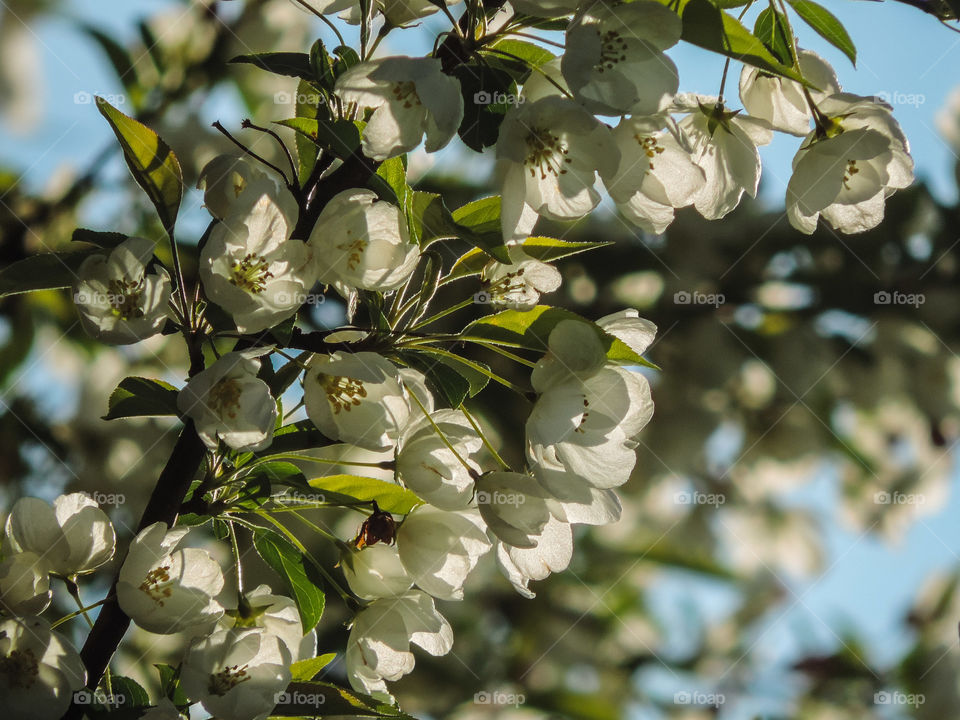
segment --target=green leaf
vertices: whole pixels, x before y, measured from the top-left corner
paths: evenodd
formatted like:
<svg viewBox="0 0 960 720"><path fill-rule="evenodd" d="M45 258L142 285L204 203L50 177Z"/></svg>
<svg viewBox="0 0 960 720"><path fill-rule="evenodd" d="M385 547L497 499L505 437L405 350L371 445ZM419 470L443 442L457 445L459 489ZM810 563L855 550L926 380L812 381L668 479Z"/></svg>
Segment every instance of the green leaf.
<svg viewBox="0 0 960 720"><path fill-rule="evenodd" d="M315 79L309 55L305 53L289 52L266 52L253 54L242 55L232 58L228 63L243 64L250 64L275 74L292 77L297 77L307 80Z"/></svg>
<svg viewBox="0 0 960 720"><path fill-rule="evenodd" d="M442 269L442 259L438 252L428 251L422 254L426 261L424 265L415 307L410 317L410 323L414 324L424 316L439 286L439 282Z"/></svg>
<svg viewBox="0 0 960 720"><path fill-rule="evenodd" d="M155 207L165 230L173 230L183 193L182 171L177 157L166 143L152 130L138 121L122 113L98 96L96 100L98 109L110 124L122 147L127 164L136 181L146 193Z"/></svg>
<svg viewBox="0 0 960 720"><path fill-rule="evenodd" d="M320 671L336 658L336 653L328 653L320 656L303 660L293 663L290 667L291 674L293 682L308 681L312 680Z"/></svg>
<svg viewBox="0 0 960 720"><path fill-rule="evenodd" d="M460 236L498 261L506 263L510 262L509 252L503 243L500 219L501 207L501 196L490 196L466 204L453 212L452 217L461 230ZM462 230L470 232L467 237Z"/></svg>
<svg viewBox="0 0 960 720"><path fill-rule="evenodd" d="M527 80L534 68L539 68L556 58L554 54L540 46L527 41L510 38L506 38L497 41L489 47L519 58L518 60L494 53L489 58L508 72L517 83L522 84Z"/></svg>
<svg viewBox="0 0 960 720"><path fill-rule="evenodd" d="M162 696L168 698L176 705L181 707L189 704L189 700L179 687L179 669L166 664L159 663L154 665L158 672L160 683L160 692Z"/></svg>
<svg viewBox="0 0 960 720"><path fill-rule="evenodd" d="M140 377L128 377L121 381L110 397L108 403L108 412L102 419L107 420L129 417L178 415L177 402L178 390L170 384L159 380Z"/></svg>
<svg viewBox="0 0 960 720"><path fill-rule="evenodd" d="M145 708L150 705L149 697L146 691L132 679L122 676L114 675L111 679L111 683L109 692L103 687L99 688L93 693L87 690L80 691L89 694L92 701L86 711L86 716L92 720L133 720L140 717L143 713Z"/></svg>
<svg viewBox="0 0 960 720"><path fill-rule="evenodd" d="M550 262L583 252L613 244L609 242L572 242L546 237L530 237L519 244L526 254L543 262ZM489 259L485 254L475 249L466 253L455 262L450 272L444 279L443 284L457 279L480 274Z"/></svg>
<svg viewBox="0 0 960 720"><path fill-rule="evenodd" d="M381 198L392 202L402 209L405 209L412 191L406 181L406 155L401 155L384 160L378 167L376 172L371 178L369 185Z"/></svg>
<svg viewBox="0 0 960 720"><path fill-rule="evenodd" d="M295 452L323 447L330 444L331 440L325 437L310 420L301 420L282 427L274 433L274 437L270 446L259 454L260 457L267 457L276 454Z"/></svg>
<svg viewBox="0 0 960 720"><path fill-rule="evenodd" d="M333 503L342 503L342 497L355 502L368 502L376 500L380 508L387 512L404 515L423 502L416 494L392 482L372 478L343 474L320 477L309 480L309 485L323 494L329 494L337 496ZM325 501L332 502L328 496Z"/></svg>
<svg viewBox="0 0 960 720"><path fill-rule="evenodd" d="M0 298L11 295L35 291L65 288L71 287L76 279L79 268L86 259L102 252L98 248L80 251L64 253L42 253L25 258L10 265L0 271Z"/></svg>
<svg viewBox="0 0 960 720"><path fill-rule="evenodd" d="M770 8L765 8L757 17L754 28L754 34L780 61L786 64L792 64L791 38L786 19L783 14Z"/></svg>
<svg viewBox="0 0 960 720"><path fill-rule="evenodd" d="M607 333L594 323L568 310L543 305L539 305L529 311L506 310L484 317L468 325L461 333L465 336L482 338L492 343L521 347L532 351L543 352L547 351L549 335L559 322L568 319L578 320L586 323L593 327L601 341L610 361L620 363L657 367L632 350L620 340Z"/></svg>
<svg viewBox="0 0 960 720"><path fill-rule="evenodd" d="M290 462L284 461L267 461L253 466L249 472L241 477L246 482L255 482L262 481L272 485L280 485L308 489L309 487L307 480L300 468Z"/></svg>
<svg viewBox="0 0 960 720"><path fill-rule="evenodd" d="M278 124L292 128L298 133L303 135L320 147L331 152L343 160L353 154L360 146L363 123L346 120L340 120L330 121L324 117L315 118L297 117L276 122Z"/></svg>
<svg viewBox="0 0 960 720"><path fill-rule="evenodd" d="M856 65L857 51L852 39L843 25L830 11L812 0L789 0L790 4L801 18L824 39L843 52L850 60L852 64Z"/></svg>
<svg viewBox="0 0 960 720"><path fill-rule="evenodd" d="M122 233L114 232L98 231L82 228L76 228L73 233L71 238L73 242L82 242L94 245L104 249L113 249L130 237Z"/></svg>
<svg viewBox="0 0 960 720"><path fill-rule="evenodd" d="M301 552L285 538L272 531L260 528L254 531L253 540L255 548L265 562L286 581L300 612L303 634L309 633L319 622L323 613L325 602L324 594L311 577L315 573L312 568L308 571L307 561Z"/></svg>
<svg viewBox="0 0 960 720"><path fill-rule="evenodd" d="M309 82L301 80L298 84L295 106L296 117L316 121L322 117L328 118L328 110L325 104L320 105L320 92ZM301 132L296 132L295 137L298 165L298 178L301 186L307 181L314 169L318 156L318 147L314 139L305 135Z"/></svg>
<svg viewBox="0 0 960 720"><path fill-rule="evenodd" d="M794 69L780 62L759 39L755 37L733 16L719 9L708 0L690 0L683 7L681 12L682 26L682 39L700 47L755 66L765 71L799 81L803 80Z"/></svg>
<svg viewBox="0 0 960 720"><path fill-rule="evenodd" d="M292 682L285 692L279 695L280 701L271 714L272 717L338 717L342 716L357 717L379 717L396 718L400 720L416 720L411 716L405 714L396 707L366 695L348 690L328 683L315 681L311 682Z"/></svg>
<svg viewBox="0 0 960 720"><path fill-rule="evenodd" d="M498 138L500 126L507 111L517 100L519 91L513 77L507 70L493 65L491 56L485 56L484 63L469 63L459 65L450 72L459 81L464 105L464 116L458 131L459 136L467 146L478 152L494 144Z"/></svg>
<svg viewBox="0 0 960 720"><path fill-rule="evenodd" d="M487 385L493 373L486 364L461 357L452 353L441 354L428 348L422 350L405 352L401 357L408 364L420 370L431 384L442 393L452 407L459 407L468 396L473 397Z"/></svg>

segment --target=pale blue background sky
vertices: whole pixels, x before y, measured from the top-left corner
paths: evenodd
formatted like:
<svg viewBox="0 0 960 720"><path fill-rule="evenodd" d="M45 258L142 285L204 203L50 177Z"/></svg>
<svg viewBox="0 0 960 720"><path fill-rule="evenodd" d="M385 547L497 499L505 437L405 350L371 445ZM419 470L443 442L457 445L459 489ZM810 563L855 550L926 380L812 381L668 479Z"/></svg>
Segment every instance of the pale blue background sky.
<svg viewBox="0 0 960 720"><path fill-rule="evenodd" d="M813 583L796 589L805 599L760 641L760 648L789 644L803 636L806 650L830 648L835 641L831 633L853 628L865 635L876 656L891 660L905 648L907 637L898 623L925 578L935 569L948 570L960 561L960 494L954 493L944 511L917 524L897 548L841 530L835 523L833 483L826 476L798 496L796 502L820 508L824 517L829 571ZM939 199L952 203L957 195L953 179L954 155L936 133L934 116L960 78L960 34L951 33L932 18L899 3L862 0L826 0L826 4L842 19L856 42L860 55L857 69L808 29L800 29L801 45L817 50L833 63L846 90L863 94L913 95L922 102L896 105L895 112L911 143L919 177L929 183ZM43 119L28 136L15 136L0 126L0 163L23 171L31 188L43 187L60 164L69 163L80 169L112 138L93 105L74 105L75 92L122 93L100 53L67 19L45 19L33 28L42 47L45 109ZM72 15L92 21L120 37L132 37L135 20L172 4L163 0L99 0L90 3L76 0L69 5ZM692 47L682 46L669 51L681 69L681 90L716 94L723 63L721 59ZM781 204L797 139L782 136L764 150L763 201L772 208ZM664 586L659 608L667 618L682 599L690 603L689 584L681 578ZM692 598L707 609L725 606L722 592ZM233 126L240 120L226 102L216 110ZM731 75L728 97L736 86L737 69ZM828 631L818 617L834 628Z"/></svg>

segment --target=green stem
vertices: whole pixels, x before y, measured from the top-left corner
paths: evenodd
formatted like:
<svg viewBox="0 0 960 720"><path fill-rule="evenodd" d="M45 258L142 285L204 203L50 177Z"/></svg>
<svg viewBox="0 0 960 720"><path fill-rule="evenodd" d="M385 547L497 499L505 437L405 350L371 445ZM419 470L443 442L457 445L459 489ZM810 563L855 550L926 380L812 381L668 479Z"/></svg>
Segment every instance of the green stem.
<svg viewBox="0 0 960 720"><path fill-rule="evenodd" d="M501 467L503 470L510 470L510 466L505 462L489 440L472 414L467 409L465 405L460 408L471 425L480 437L484 445Z"/></svg>
<svg viewBox="0 0 960 720"><path fill-rule="evenodd" d="M411 331L415 331L453 313L470 306L474 304L473 298L471 297L439 312L425 319L420 321L408 328Z"/></svg>
<svg viewBox="0 0 960 720"><path fill-rule="evenodd" d="M87 612L101 606L112 599L114 597L111 595L93 604L82 607L76 611L62 617L51 624L51 628L54 629L63 624L73 619L82 615L87 618Z"/></svg>

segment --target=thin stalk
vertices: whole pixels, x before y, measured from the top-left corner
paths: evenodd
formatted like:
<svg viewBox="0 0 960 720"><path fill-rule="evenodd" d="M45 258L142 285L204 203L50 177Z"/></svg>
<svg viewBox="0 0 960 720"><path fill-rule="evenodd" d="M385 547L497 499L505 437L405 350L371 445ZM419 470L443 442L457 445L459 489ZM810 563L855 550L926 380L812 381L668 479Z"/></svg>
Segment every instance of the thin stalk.
<svg viewBox="0 0 960 720"><path fill-rule="evenodd" d="M113 599L112 595L94 603L83 607L62 617L51 624L51 628L54 629L63 624L73 619L82 615L86 617L89 611L101 606L107 602Z"/></svg>
<svg viewBox="0 0 960 720"><path fill-rule="evenodd" d="M241 123L241 127L245 129L253 129L270 135L277 143L280 147L287 160L292 172L292 177L294 181L298 178L298 169L289 150L286 145L277 133L273 130L256 125L248 119L244 119ZM293 185L297 190L299 190L299 185Z"/></svg>
<svg viewBox="0 0 960 720"><path fill-rule="evenodd" d="M408 328L409 331L415 331L451 314L474 304L473 298L469 298L418 322Z"/></svg>
<svg viewBox="0 0 960 720"><path fill-rule="evenodd" d="M227 522L236 569L237 585L237 589L238 595L242 595L243 591L243 580L241 559L236 532L233 521L229 520Z"/></svg>
<svg viewBox="0 0 960 720"><path fill-rule="evenodd" d="M429 412L412 389L407 386L408 393L413 398L434 431L440 438L444 444L464 467L470 476L475 478L476 474L476 470L471 466L467 462L450 442L443 432L431 417Z"/></svg>
<svg viewBox="0 0 960 720"><path fill-rule="evenodd" d="M272 169L281 177L286 185L291 186L291 182L282 169L251 150L240 142L230 133L225 129L219 121L216 121L211 125L220 132L245 153L259 162Z"/></svg>
<svg viewBox="0 0 960 720"><path fill-rule="evenodd" d="M510 470L510 466L505 462L499 453L494 447L474 417L463 404L461 409L468 421L479 436L487 449L498 463L503 470Z"/></svg>

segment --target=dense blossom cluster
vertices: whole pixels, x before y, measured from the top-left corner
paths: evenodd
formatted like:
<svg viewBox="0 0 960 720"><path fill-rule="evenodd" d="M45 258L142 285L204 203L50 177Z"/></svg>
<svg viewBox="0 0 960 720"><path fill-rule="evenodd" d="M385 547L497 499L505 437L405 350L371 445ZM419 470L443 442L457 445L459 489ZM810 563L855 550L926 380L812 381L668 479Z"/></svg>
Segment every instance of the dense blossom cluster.
<svg viewBox="0 0 960 720"><path fill-rule="evenodd" d="M622 512L616 489L632 476L639 434L654 415L650 384L639 367L657 328L630 308L592 322L570 314L551 316L531 365L522 465L510 467L463 403L449 402L426 371L391 346L391 334L424 341L422 313L403 324L405 293L427 255L409 205L362 186L334 192L305 231L303 188L250 158L221 156L206 165L199 182L213 222L197 254L198 279L195 306L180 292L174 306L171 275L153 256L153 242L131 237L80 265L74 296L86 329L105 343L132 343L178 324L188 338L210 340L211 362L177 391L176 408L208 450L208 470L193 499L211 490L210 517L242 505L226 488L243 481L251 463L267 460L276 437L291 430L272 379L282 356L295 368L305 413L313 429L331 443L380 454L393 482L415 498L408 510L392 513L369 499L337 504L362 513L356 538L334 538L354 614L345 655L350 682L358 691L392 701L387 684L414 670L413 645L435 656L451 652L454 634L435 601L462 601L470 575L489 554L520 595L534 597L530 584L569 566L575 526L613 524ZM885 103L842 92L831 67L806 49L795 58L803 83L744 66L739 85L743 110L731 110L723 98L679 93L678 69L665 53L681 39L681 20L672 10L651 0L578 6L567 0L515 0L512 11L544 18L568 16L564 54L534 68L518 102L503 117L494 151L500 199L496 246L473 273L496 313L539 313L541 296L559 290L562 275L530 237L538 220L577 221L601 204L600 182L624 218L645 231L663 233L679 208L691 206L707 219L721 219L757 190L761 171L758 148L779 132L803 137L787 192L787 214L794 227L811 234L820 216L841 232L865 231L881 222L886 197L913 181L907 142ZM193 530L159 521L140 529L118 567L114 600L143 631L190 637L178 672L179 690L214 716L241 720L268 718L293 677L291 666L317 656L317 641L297 598L233 584L212 551L186 543ZM0 689L21 717L57 718L87 679L72 645L39 617L52 602L51 576L75 588L76 580L112 559L116 537L110 521L90 497L71 493L50 504L28 497L9 513L0 579L0 605L10 617L0 625ZM368 161L387 162L421 146L429 153L447 146L460 130L465 110L460 84L438 57L363 57L335 78L330 103L360 130L359 150ZM329 351L287 356L279 326L293 322L319 285L341 295L350 321L364 298L384 319L376 328L344 328ZM317 10L365 24L364 10L381 15L394 27L439 11L436 3L331 1ZM219 338L204 314L211 304L233 324ZM179 717L181 709L161 698L147 717ZM229 337L242 342L222 354L213 341ZM270 501L283 503L283 491L270 487ZM387 318L386 297L398 312Z"/></svg>

